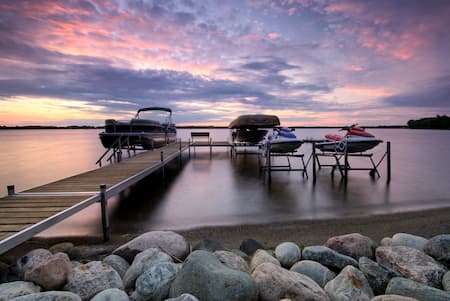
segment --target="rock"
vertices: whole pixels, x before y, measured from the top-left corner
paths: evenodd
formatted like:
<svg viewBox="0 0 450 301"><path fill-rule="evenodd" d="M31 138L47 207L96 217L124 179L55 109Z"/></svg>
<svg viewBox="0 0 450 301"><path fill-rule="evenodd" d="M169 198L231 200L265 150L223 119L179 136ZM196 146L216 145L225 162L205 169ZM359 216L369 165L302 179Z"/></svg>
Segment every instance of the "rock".
<svg viewBox="0 0 450 301"><path fill-rule="evenodd" d="M303 260L296 263L291 267L290 271L299 273L309 277L316 282L319 286L324 287L326 283L336 277L336 274L321 264L315 261L307 260Z"/></svg>
<svg viewBox="0 0 450 301"><path fill-rule="evenodd" d="M0 261L0 284L8 281L9 267L10 266Z"/></svg>
<svg viewBox="0 0 450 301"><path fill-rule="evenodd" d="M57 289L61 287L65 284L67 276L72 271L72 265L70 260L66 253L57 253L50 256L47 260L39 262L28 268L25 272L24 276L24 280L33 282L41 286L46 290L52 290Z"/></svg>
<svg viewBox="0 0 450 301"><path fill-rule="evenodd" d="M136 280L139 276L153 265L160 262L173 262L172 258L167 254L156 248L150 248L136 255L131 266L126 272L123 278L125 288L134 288Z"/></svg>
<svg viewBox="0 0 450 301"><path fill-rule="evenodd" d="M124 291L117 288L111 288L102 291L94 296L90 301L128 301L130 300L128 296Z"/></svg>
<svg viewBox="0 0 450 301"><path fill-rule="evenodd" d="M239 249L246 254L250 256L254 256L252 255L259 249L264 249L264 246L256 240L250 238L242 241Z"/></svg>
<svg viewBox="0 0 450 301"><path fill-rule="evenodd" d="M64 242L53 245L49 249L49 251L54 254L57 253L61 252L62 253L69 253L70 251L74 246L74 244L70 242Z"/></svg>
<svg viewBox="0 0 450 301"><path fill-rule="evenodd" d="M123 279L124 276L126 272L129 268L130 266L128 262L123 258L117 255L109 255L103 259L103 263L104 262L108 264L118 272L122 279Z"/></svg>
<svg viewBox="0 0 450 301"><path fill-rule="evenodd" d="M356 259L357 260L362 257L374 258L374 253L376 248L376 244L368 237L362 235L358 233L353 233L344 235L332 237L326 241L325 246L336 251L337 252Z"/></svg>
<svg viewBox="0 0 450 301"><path fill-rule="evenodd" d="M80 301L82 300L79 296L75 294L70 292L56 291L46 291L48 292L35 293L15 298L10 301Z"/></svg>
<svg viewBox="0 0 450 301"><path fill-rule="evenodd" d="M367 280L364 276L363 273L353 266L346 266L334 279L328 282L325 286L325 290L330 297L331 301L350 301L354 300L365 301L365 300L369 301L373 296L373 292Z"/></svg>
<svg viewBox="0 0 450 301"><path fill-rule="evenodd" d="M394 294L414 298L420 301L446 301L450 300L450 293L434 288L407 278L395 277L389 283L386 289L386 294Z"/></svg>
<svg viewBox="0 0 450 301"><path fill-rule="evenodd" d="M236 301L255 301L257 297L256 291L251 277L249 274L239 271L231 269L222 264L213 254L205 251L199 250L191 253L184 263L182 268L178 273L172 284L170 291L170 297L175 297L185 293L189 293L195 296L200 300L217 301L233 300Z"/></svg>
<svg viewBox="0 0 450 301"><path fill-rule="evenodd" d="M161 262L157 263L137 278L136 283L136 289L135 293L139 297L135 299L141 300L145 300L160 301L165 300L168 296L171 285L177 274L180 268L175 264L171 262Z"/></svg>
<svg viewBox="0 0 450 301"><path fill-rule="evenodd" d="M288 271L280 266L270 263L263 263L255 269L252 275L260 300L269 301L277 301L283 298L289 298L293 301L311 300L320 301L326 301L330 300L323 289L318 284L308 277L298 273Z"/></svg>
<svg viewBox="0 0 450 301"><path fill-rule="evenodd" d="M68 253L69 257L74 260L87 261L85 260L93 261L97 261L101 260L112 252L114 248L113 246L106 245L92 245L86 246L80 245L82 246L76 246L71 249Z"/></svg>
<svg viewBox="0 0 450 301"><path fill-rule="evenodd" d="M220 250L226 250L226 249L220 241L212 240L208 239L204 239L197 243L192 249L192 251L199 250L203 250L211 252L214 252Z"/></svg>
<svg viewBox="0 0 450 301"><path fill-rule="evenodd" d="M190 294L185 293L185 294L180 295L179 297L167 299L164 301L199 301L196 297Z"/></svg>
<svg viewBox="0 0 450 301"><path fill-rule="evenodd" d="M386 237L382 239L380 243L380 246L392 246L392 238L388 237Z"/></svg>
<svg viewBox="0 0 450 301"><path fill-rule="evenodd" d="M16 297L30 294L37 293L41 291L41 287L31 282L21 281L14 281L16 282L11 282L0 284L0 300L3 301L9 300Z"/></svg>
<svg viewBox="0 0 450 301"><path fill-rule="evenodd" d="M72 268L73 269L83 264L84 263L80 263L82 262L72 260L71 262Z"/></svg>
<svg viewBox="0 0 450 301"><path fill-rule="evenodd" d="M361 257L359 260L359 268L362 272L368 281L375 295L379 295L384 294L387 286L390 280L395 277L401 277L401 275L393 270L377 263L366 257Z"/></svg>
<svg viewBox="0 0 450 301"><path fill-rule="evenodd" d="M124 289L123 284L119 274L112 267L105 263L98 261L93 261L75 268L68 276L67 283L64 288L66 290L74 293L80 296L84 300L88 300L98 293L109 288L115 288Z"/></svg>
<svg viewBox="0 0 450 301"><path fill-rule="evenodd" d="M51 252L45 249L34 249L18 259L17 262L17 270L19 277L23 277L27 269L29 269L36 265L40 264L40 263L45 261L52 256Z"/></svg>
<svg viewBox="0 0 450 301"><path fill-rule="evenodd" d="M220 262L224 264L226 266L232 269L239 270L243 272L249 273L249 267L246 261L241 257L232 252L226 251L215 251L213 254L218 258Z"/></svg>
<svg viewBox="0 0 450 301"><path fill-rule="evenodd" d="M392 236L392 242L391 246L404 246L417 249L417 250L424 251L424 246L427 244L428 240L424 238L423 237L405 233L398 233Z"/></svg>
<svg viewBox="0 0 450 301"><path fill-rule="evenodd" d="M276 265L281 266L280 262L266 251L261 249L258 249L254 254L251 260L250 265L250 270L253 272L257 266L263 263L272 263Z"/></svg>
<svg viewBox="0 0 450 301"><path fill-rule="evenodd" d="M417 299L409 297L406 297L398 295L379 295L381 296L377 296L371 299L370 301L418 301Z"/></svg>
<svg viewBox="0 0 450 301"><path fill-rule="evenodd" d="M444 290L449 291L450 291L450 271L445 274L444 275L442 281L442 285L444 289Z"/></svg>
<svg viewBox="0 0 450 301"><path fill-rule="evenodd" d="M298 262L301 258L301 251L297 244L296 244L292 242L286 242L279 244L275 249L275 256L282 266L286 268L290 268L294 263Z"/></svg>
<svg viewBox="0 0 450 301"><path fill-rule="evenodd" d="M443 264L450 268L450 234L446 234L444 235L439 235L434 237L429 240L424 249L425 252Z"/></svg>
<svg viewBox="0 0 450 301"><path fill-rule="evenodd" d="M310 246L304 248L302 254L302 258L305 260L309 260L316 261L330 268L338 270L342 270L345 266L350 265L358 267L358 262L353 258L339 253L327 247L323 246Z"/></svg>
<svg viewBox="0 0 450 301"><path fill-rule="evenodd" d="M160 248L164 252L172 256L181 260L184 260L189 253L190 246L183 236L171 231L151 231L143 234L116 249L112 254L118 255L124 258L129 262L132 262L135 255L149 248Z"/></svg>
<svg viewBox="0 0 450 301"><path fill-rule="evenodd" d="M403 246L395 246L391 247L381 247L377 248L376 253L377 262L394 270L406 277L437 288L441 287L442 278L446 271L445 267L438 263L431 257L416 249Z"/></svg>

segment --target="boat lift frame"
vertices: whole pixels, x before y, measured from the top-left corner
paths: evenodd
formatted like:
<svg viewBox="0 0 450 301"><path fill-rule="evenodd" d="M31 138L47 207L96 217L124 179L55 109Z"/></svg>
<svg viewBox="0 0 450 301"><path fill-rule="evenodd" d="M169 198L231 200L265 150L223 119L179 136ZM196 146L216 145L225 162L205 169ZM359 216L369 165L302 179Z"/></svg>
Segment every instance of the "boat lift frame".
<svg viewBox="0 0 450 301"><path fill-rule="evenodd" d="M391 145L390 141L386 141L386 150L378 161L376 163L373 159L373 153L348 153L346 147L343 152L322 152L316 153L315 148L315 143L313 140L312 145L313 167L313 180L315 184L316 178L316 169L315 165L318 164L319 171L323 167L331 167L332 169L331 173L334 175L334 171L338 169L342 178L347 182L349 171L356 170L368 170L371 176L375 176L375 173L378 177L382 177L377 169L385 158L387 161L387 183L389 183L391 179ZM348 159L353 157L366 158L370 159L371 166L367 167L351 167ZM336 164L324 164L320 162L319 157L334 157ZM345 162L341 163L342 158Z"/></svg>
<svg viewBox="0 0 450 301"><path fill-rule="evenodd" d="M261 169L268 173L268 180L271 184L272 176L272 172L277 171L297 171L302 172L302 177L308 179L308 175L307 168L312 157L311 155L305 163L304 156L306 155L295 152L287 153L273 153L269 150L264 154L262 151L258 159ZM272 159L277 157L285 157L287 160L287 165L272 165ZM301 168L293 168L291 162L290 158L300 158L301 164ZM265 165L262 165L261 161L261 157L265 158Z"/></svg>

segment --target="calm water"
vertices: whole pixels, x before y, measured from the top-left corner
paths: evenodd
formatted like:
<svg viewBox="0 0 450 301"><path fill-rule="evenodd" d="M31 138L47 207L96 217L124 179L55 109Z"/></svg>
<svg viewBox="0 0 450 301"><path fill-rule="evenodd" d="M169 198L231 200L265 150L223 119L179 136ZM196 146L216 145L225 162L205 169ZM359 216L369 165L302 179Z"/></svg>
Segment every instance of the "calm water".
<svg viewBox="0 0 450 301"><path fill-rule="evenodd" d="M197 149L196 156L187 161L187 155L181 168L176 164L168 169L166 178L162 179L160 174L155 174L133 189L109 201L111 231L116 234L139 233L155 229L184 229L210 225L224 225L260 223L301 219L313 219L410 211L450 206L450 191L448 187L450 176L450 131L435 131L396 129L379 129L369 131L384 140L392 142L392 182L386 185L386 166L384 161L379 167L381 178L372 179L366 171L351 171L347 186L342 182L338 172L332 177L328 168L319 171L316 186L311 179L303 179L299 172L274 172L271 185L260 171L257 156L243 154L232 160L225 149L217 150L210 159L208 151ZM104 151L98 139L98 130L15 130L0 132L0 174L1 194L6 195L6 184L14 184L19 191L95 168L95 161ZM94 205L43 233L47 236L72 235L97 235L101 233L98 207ZM297 129L296 134L302 138L321 138L333 129ZM214 140L227 140L229 132L224 129L209 130ZM382 144L374 150L374 157L377 161L384 153L386 145ZM180 129L178 136L186 141L191 130ZM308 157L311 151L310 145L303 145L300 150ZM354 167L367 166L367 161L350 161ZM311 176L311 164L308 169Z"/></svg>

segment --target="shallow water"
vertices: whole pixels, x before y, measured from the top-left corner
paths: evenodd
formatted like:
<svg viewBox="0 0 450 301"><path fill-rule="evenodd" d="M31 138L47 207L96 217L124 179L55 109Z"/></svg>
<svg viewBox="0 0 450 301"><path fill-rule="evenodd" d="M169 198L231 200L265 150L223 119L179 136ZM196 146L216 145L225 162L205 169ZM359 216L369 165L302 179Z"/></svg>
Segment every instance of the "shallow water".
<svg viewBox="0 0 450 301"><path fill-rule="evenodd" d="M304 219L316 219L377 214L395 212L412 211L450 206L450 194L447 181L450 177L450 131L437 131L394 129L375 129L370 131L385 141L392 141L392 181L386 184L386 166L384 160L379 167L381 177L371 178L367 171L351 171L346 186L337 171L332 177L330 169L320 169L315 186L312 180L311 163L308 167L309 179L303 178L300 172L273 172L271 184L260 169L256 155L241 155L232 159L226 149L216 149L211 159L207 150L197 149L189 160L186 153L181 167L176 164L168 168L164 180L161 174L152 175L135 188L109 201L111 233L116 234L139 233L155 229L185 229L213 225L233 225ZM0 181L3 187L14 182L18 191L94 168L96 160L103 150L97 137L98 130L35 130L29 131L1 131L0 150L3 158L0 168ZM101 227L98 205L94 205L44 232L44 236L77 235L100 235ZM320 138L334 129L297 129L296 134L301 138ZM227 140L229 132L224 129L208 129L214 141ZM383 154L387 146L384 142L373 151L376 162ZM311 151L311 146L305 143L300 149L306 160ZM184 140L188 140L190 129L181 129L178 136ZM368 161L351 160L353 166L367 167Z"/></svg>

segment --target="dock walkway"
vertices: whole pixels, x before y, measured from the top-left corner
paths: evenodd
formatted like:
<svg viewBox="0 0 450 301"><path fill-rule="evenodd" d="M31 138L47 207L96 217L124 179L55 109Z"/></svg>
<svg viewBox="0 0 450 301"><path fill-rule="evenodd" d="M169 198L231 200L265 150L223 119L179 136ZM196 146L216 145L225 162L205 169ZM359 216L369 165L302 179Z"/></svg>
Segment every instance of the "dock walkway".
<svg viewBox="0 0 450 301"><path fill-rule="evenodd" d="M101 202L104 236L107 240L107 234L108 222L106 212L106 203L107 199L118 194L167 164L177 158L181 158L182 152L189 148L189 143L178 142L155 150L142 153L123 161L119 164L113 164L41 186L16 194L10 187L9 196L0 199L0 254L5 252L64 219L97 202Z"/></svg>

